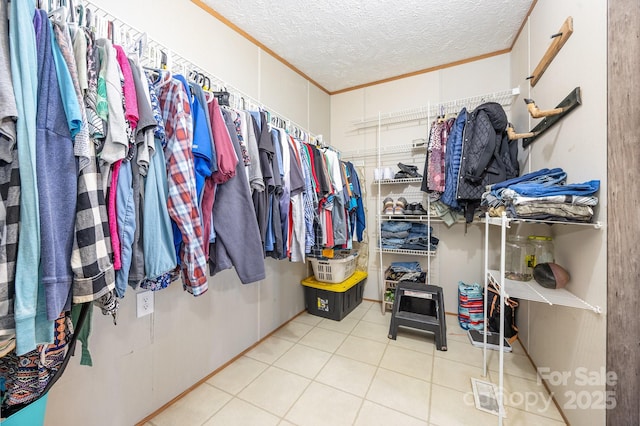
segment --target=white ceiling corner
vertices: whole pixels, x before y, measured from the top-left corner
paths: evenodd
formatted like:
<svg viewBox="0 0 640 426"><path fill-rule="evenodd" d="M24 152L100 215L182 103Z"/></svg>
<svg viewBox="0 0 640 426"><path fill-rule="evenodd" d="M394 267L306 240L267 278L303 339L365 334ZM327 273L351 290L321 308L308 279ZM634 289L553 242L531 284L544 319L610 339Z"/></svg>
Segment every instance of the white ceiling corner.
<svg viewBox="0 0 640 426"><path fill-rule="evenodd" d="M328 0L311 1L289 0L266 1L262 0L203 0L206 4L322 86L330 92L422 70L510 48L533 0L471 0L459 1L441 0L369 1L357 0L348 1Z"/></svg>

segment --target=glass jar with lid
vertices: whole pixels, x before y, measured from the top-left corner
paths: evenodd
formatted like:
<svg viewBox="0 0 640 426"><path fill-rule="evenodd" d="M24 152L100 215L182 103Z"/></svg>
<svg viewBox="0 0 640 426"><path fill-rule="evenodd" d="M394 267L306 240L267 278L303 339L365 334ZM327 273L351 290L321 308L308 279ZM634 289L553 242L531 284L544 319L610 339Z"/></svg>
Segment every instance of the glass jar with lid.
<svg viewBox="0 0 640 426"><path fill-rule="evenodd" d="M533 249L533 255L531 259L530 265L532 268L541 263L555 263L554 254L554 248L553 244L552 237L546 236L536 236L532 235L528 237L528 242L532 245Z"/></svg>
<svg viewBox="0 0 640 426"><path fill-rule="evenodd" d="M505 247L505 278L518 281L528 281L532 279L532 272L533 268L530 265L532 256L534 252L532 244L530 244L527 237L519 235L513 235L508 237Z"/></svg>

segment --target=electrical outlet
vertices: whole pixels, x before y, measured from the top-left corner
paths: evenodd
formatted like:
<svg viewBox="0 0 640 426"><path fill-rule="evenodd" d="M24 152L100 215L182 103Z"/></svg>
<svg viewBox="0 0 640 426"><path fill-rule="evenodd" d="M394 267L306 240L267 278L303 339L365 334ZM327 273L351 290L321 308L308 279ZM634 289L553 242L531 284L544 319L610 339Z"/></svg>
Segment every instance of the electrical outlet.
<svg viewBox="0 0 640 426"><path fill-rule="evenodd" d="M154 297L152 291L147 290L137 293L137 317L139 318L149 314L153 313L154 309Z"/></svg>

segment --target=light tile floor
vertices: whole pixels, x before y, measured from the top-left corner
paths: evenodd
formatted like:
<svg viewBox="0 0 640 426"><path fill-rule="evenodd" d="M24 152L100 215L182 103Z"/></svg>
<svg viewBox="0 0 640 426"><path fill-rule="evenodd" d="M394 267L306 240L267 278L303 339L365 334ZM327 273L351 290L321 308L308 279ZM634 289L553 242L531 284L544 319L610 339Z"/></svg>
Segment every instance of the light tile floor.
<svg viewBox="0 0 640 426"><path fill-rule="evenodd" d="M459 327L455 316L447 315L447 351L436 351L432 334L401 327L396 341L387 338L391 314L382 315L379 303L364 301L352 313L339 322L303 313L241 357L148 422L145 426L278 425L314 426L329 425L402 426L498 425L497 417L478 410L474 407L471 377L498 382L498 351L489 351L488 378L482 378L482 351L469 343L466 332ZM507 416L504 425L563 425L562 417L543 386L537 382L535 370L520 345L516 342L513 352L505 355L504 387Z"/></svg>

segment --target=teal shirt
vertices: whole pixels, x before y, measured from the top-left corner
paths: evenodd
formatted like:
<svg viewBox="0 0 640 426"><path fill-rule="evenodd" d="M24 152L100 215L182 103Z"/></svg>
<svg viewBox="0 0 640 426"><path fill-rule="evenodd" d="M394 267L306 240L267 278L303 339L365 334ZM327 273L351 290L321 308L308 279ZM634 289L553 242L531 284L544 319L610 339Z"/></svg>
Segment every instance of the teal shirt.
<svg viewBox="0 0 640 426"><path fill-rule="evenodd" d="M78 100L69 69L56 40L52 25L49 27L52 43L53 56L55 65L57 78L63 105L72 140L76 135L80 131L82 124L82 117Z"/></svg>
<svg viewBox="0 0 640 426"><path fill-rule="evenodd" d="M21 228L18 248L15 279L16 283L21 283L15 287L15 303L14 307L16 327L17 354L23 354L36 348L35 323L38 293L38 267L40 259L39 207L36 173L36 114L38 81L37 72L36 42L33 21L35 7L34 0L13 1L10 10L10 46L12 77L19 119L17 123L17 135L18 155L20 166L21 192L21 205L20 212Z"/></svg>

